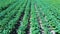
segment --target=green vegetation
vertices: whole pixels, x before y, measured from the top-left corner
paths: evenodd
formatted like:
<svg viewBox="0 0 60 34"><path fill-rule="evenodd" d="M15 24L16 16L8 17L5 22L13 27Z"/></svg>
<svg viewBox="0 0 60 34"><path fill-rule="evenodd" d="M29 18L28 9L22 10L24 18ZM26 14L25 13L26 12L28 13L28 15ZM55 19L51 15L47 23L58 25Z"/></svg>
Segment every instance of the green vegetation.
<svg viewBox="0 0 60 34"><path fill-rule="evenodd" d="M55 33L56 34L60 34L60 0L0 0L0 34L51 34ZM52 33L52 31L53 31L53 32Z"/></svg>

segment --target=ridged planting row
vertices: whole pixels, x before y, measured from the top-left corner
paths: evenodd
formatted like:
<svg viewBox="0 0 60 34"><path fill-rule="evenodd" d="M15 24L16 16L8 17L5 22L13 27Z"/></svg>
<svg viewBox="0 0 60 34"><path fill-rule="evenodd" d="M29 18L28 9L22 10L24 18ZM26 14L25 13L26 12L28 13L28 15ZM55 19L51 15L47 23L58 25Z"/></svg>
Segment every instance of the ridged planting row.
<svg viewBox="0 0 60 34"><path fill-rule="evenodd" d="M19 13L20 7L23 4L23 2L20 3L18 3L18 5L12 11L10 11L10 13L7 14L7 15L5 15L5 18L3 20L2 19L0 23L2 23L2 25L1 25L1 31L2 31L1 34L8 34L8 32L10 32L11 29L12 29L12 26L14 26L14 24L17 22L18 19L20 19L18 18L18 15L16 15L20 13L21 14L21 11ZM21 1L19 0L19 2ZM20 14L19 17L20 17ZM2 30L3 30L3 31Z"/></svg>
<svg viewBox="0 0 60 34"><path fill-rule="evenodd" d="M24 13L24 16L20 24L21 24L18 30L17 29L18 34L26 34L25 28L26 29L27 28L29 15L29 11L30 7L29 9L30 2L31 1L27 0L27 4L25 9L24 7L25 10Z"/></svg>
<svg viewBox="0 0 60 34"><path fill-rule="evenodd" d="M15 7L12 11L8 12L5 16L4 14L4 17L1 21L0 19L0 24L1 22L3 27L4 25L3 24L10 20L12 17L17 11L18 8L19 10L20 5L19 5L15 6Z"/></svg>
<svg viewBox="0 0 60 34"><path fill-rule="evenodd" d="M15 7L16 6L20 3L16 1L16 3L12 3L14 4L10 6L5 10L4 10L0 13L0 17L1 19L0 20L2 20L6 14L13 10ZM22 0L20 0L20 1L21 1Z"/></svg>
<svg viewBox="0 0 60 34"><path fill-rule="evenodd" d="M31 0L31 12L30 23L30 34L40 34L40 26L37 19L36 11L34 6L35 4L34 0Z"/></svg>
<svg viewBox="0 0 60 34"><path fill-rule="evenodd" d="M45 3L42 1L37 1L37 6L40 6L38 7L39 11L42 11L40 13L44 15L41 15L45 17L42 18L41 19L45 18L46 22L47 21L46 25L48 23L50 25L48 25L51 30L55 30L54 31L59 33L60 29L60 24L59 26L60 22L59 24L60 21L56 18L59 16L59 12L58 14L59 11L53 9L59 9L57 8L59 7L55 8L52 4L46 3ZM39 4L40 3L42 4ZM57 17L57 15L58 15L58 16ZM41 17L41 16L40 15L40 17Z"/></svg>
<svg viewBox="0 0 60 34"><path fill-rule="evenodd" d="M45 34L51 34L49 27L48 21L47 23L44 13L43 12L43 10L42 12L40 8L42 7L38 8L36 4L35 8L36 6L36 11L39 17L40 23L42 29L42 33Z"/></svg>
<svg viewBox="0 0 60 34"><path fill-rule="evenodd" d="M19 27L17 26L19 28L15 29L16 30L17 34L52 34L52 33L57 33L60 34L60 0L0 0L0 34L10 34L12 32L14 28L17 28L15 27L15 24L19 25ZM23 17L21 18L21 16L23 14ZM20 22L17 24L18 21ZM29 31L29 32L26 32ZM30 4L31 3L31 5ZM30 6L32 6L30 7ZM24 14L23 13L24 13ZM21 19L21 20L20 20ZM28 30L29 29L29 30Z"/></svg>

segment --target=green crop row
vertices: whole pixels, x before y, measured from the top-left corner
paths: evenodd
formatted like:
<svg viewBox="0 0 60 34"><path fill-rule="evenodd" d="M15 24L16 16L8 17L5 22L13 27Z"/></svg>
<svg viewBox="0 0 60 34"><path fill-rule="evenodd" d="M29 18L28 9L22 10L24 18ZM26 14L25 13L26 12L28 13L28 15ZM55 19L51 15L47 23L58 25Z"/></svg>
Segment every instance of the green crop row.
<svg viewBox="0 0 60 34"><path fill-rule="evenodd" d="M19 5L18 3L18 6L17 6L11 11L6 14L2 20L0 20L0 23L2 23L2 25L11 19L13 15L17 12L17 8L18 10L21 4Z"/></svg>
<svg viewBox="0 0 60 34"><path fill-rule="evenodd" d="M0 24L1 25L1 28L3 28L3 29L1 29L1 32L3 30L3 32L5 34L6 33L7 34L7 33L9 30L7 32L5 32L6 30L5 29L10 29L8 28L9 26L7 26L12 19L12 18L14 19L13 17L17 17L14 15L19 14L17 13L19 8L20 9L20 7L22 5L23 2L19 3L19 5L18 5L12 11L10 11L10 13L7 14L3 20L0 21L0 23L2 23L2 25ZM12 24L13 21L10 24L12 24L12 25L10 25L10 26L13 26L14 23ZM17 18L14 18L17 19ZM20 1L19 1L20 2ZM7 27L6 26L7 26ZM12 27L11 27L12 28Z"/></svg>
<svg viewBox="0 0 60 34"><path fill-rule="evenodd" d="M10 12L10 11L14 9L14 7L20 2L17 2L15 3L9 7L5 10L0 13L0 19L1 17L0 21L5 15L6 14Z"/></svg>
<svg viewBox="0 0 60 34"><path fill-rule="evenodd" d="M29 7L30 1L28 1L24 12L24 16L21 22L21 24L17 32L19 33L17 34L26 34L25 30L28 24L29 12Z"/></svg>
<svg viewBox="0 0 60 34"><path fill-rule="evenodd" d="M48 23L49 24L48 26L53 27L51 29L54 28L54 30L56 30L55 32L60 31L59 27L60 28L60 26L59 25L60 23L59 23L60 21L57 18L59 16L59 13L58 13L60 11L54 10L54 9L58 9L52 6L52 4L49 5L48 3L45 3L41 1L37 1L37 4L39 7L37 10L39 9L40 11L39 11L42 15L39 16L42 17L42 18L39 18L44 20L46 19L47 20L47 22L45 25ZM41 4L39 4L39 2L41 3L43 3L42 5ZM58 16L56 17L56 15L58 14ZM45 16L45 17L42 17L42 16ZM53 9L51 10L51 9ZM44 18L44 19L43 18ZM44 23L43 23L44 24Z"/></svg>
<svg viewBox="0 0 60 34"><path fill-rule="evenodd" d="M40 25L39 25L36 13L35 6L34 8L35 4L34 0L32 0L31 3L31 13L30 24L30 34L40 34Z"/></svg>
<svg viewBox="0 0 60 34"><path fill-rule="evenodd" d="M13 31L12 29L16 30L16 32L17 34L52 34L52 33L55 32L56 34L60 34L60 0L0 0L0 34L9 34ZM17 28L17 29L14 28ZM21 18L21 17L23 17ZM16 26L18 26L16 27ZM29 31L27 32L27 31ZM54 31L52 32L52 31ZM19 24L18 24L19 23ZM14 32L13 33L14 33Z"/></svg>

